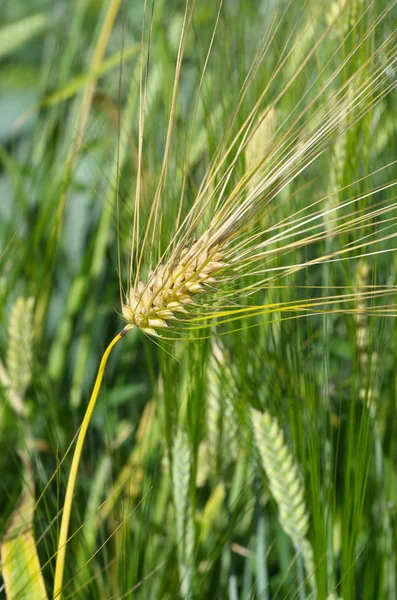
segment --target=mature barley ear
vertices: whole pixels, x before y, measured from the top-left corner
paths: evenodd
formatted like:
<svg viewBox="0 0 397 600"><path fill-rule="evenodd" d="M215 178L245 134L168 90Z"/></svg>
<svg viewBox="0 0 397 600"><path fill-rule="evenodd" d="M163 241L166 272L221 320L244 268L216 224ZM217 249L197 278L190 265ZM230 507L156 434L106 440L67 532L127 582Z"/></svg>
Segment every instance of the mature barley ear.
<svg viewBox="0 0 397 600"><path fill-rule="evenodd" d="M180 428L175 437L172 453L172 473L173 493L175 508L178 559L180 576L181 594L183 598L187 598L191 597L192 585L192 576L194 564L195 530L194 531L193 510L191 502L190 490L191 480L191 469L193 458L192 450L189 443L189 439L187 433Z"/></svg>
<svg viewBox="0 0 397 600"><path fill-rule="evenodd" d="M184 248L179 257L165 264L159 263L154 271L150 270L146 284L140 280L135 288L131 287L128 293L126 302L122 307L122 314L128 324L140 327L144 332L159 337L158 328L165 329L169 327L169 322L177 320L179 315L184 314L187 306L193 303L195 296L200 295L208 291L215 281L214 277L224 266L222 249L219 243L211 239L211 232L207 232L189 248Z"/></svg>
<svg viewBox="0 0 397 600"><path fill-rule="evenodd" d="M325 238L357 231L360 222L367 223L369 215L357 210L359 198L331 209L323 197L288 214L276 196L286 191L286 187L328 150L341 134L362 118L392 90L386 70L393 64L391 35L376 44L369 57L364 50L370 36L375 34L391 9L391 4L369 21L369 30L356 40L357 25L368 18L368 10L345 32L345 15L351 16L344 3L322 31L323 14L321 10L301 28L298 22L294 24L287 42L275 62L274 71L265 81L256 97L251 101L248 92L259 74L277 30L283 24L283 8L277 7L239 91L229 124L211 160L191 206L184 213L180 205L176 222L170 228L169 243L164 250L154 251L161 226L160 203L165 184L182 63L181 59L194 12L194 3L187 3L181 32L163 161L146 228L139 234L139 173L130 257L130 275L122 305L124 319L151 335L169 334L187 322L186 311L191 321L195 309L198 320L211 310L211 301L205 308L196 301L204 291L212 295L215 304L226 296L228 306L240 303L230 290L237 278L256 275L256 283L243 288L247 295L264 289L282 278L312 265L345 259L345 254L362 248L361 238L355 247L347 244L308 261L300 259L295 265L272 265L279 255L283 259L299 248L322 243ZM276 127L275 142L254 165L240 176L236 166L244 156L250 164L257 136L267 120L272 121L276 108L281 125L272 123L270 128ZM289 112L282 108L289 91L293 92L296 85L297 105ZM261 230L262 219L271 211L280 221ZM315 70L315 80L308 85L302 85L306 68ZM342 29L341 40L333 43L333 32L340 25ZM370 233L368 241L378 244L384 239ZM358 211L351 217L345 215L348 206ZM268 105L268 110L255 123L262 107ZM248 105L248 117L243 108L245 100ZM205 218L210 208L212 213L208 222ZM144 109L139 117L143 127ZM211 318L217 319L219 315L212 311ZM240 114L244 122L238 125ZM148 267L149 275L142 273Z"/></svg>
<svg viewBox="0 0 397 600"><path fill-rule="evenodd" d="M304 497L304 489L298 468L285 442L283 433L279 426L277 419L272 417L267 411L263 413L251 408L251 419L255 443L258 450L262 465L267 475L271 492L278 506L280 524L291 539L296 549L302 556L308 581L309 581L314 597L317 591L312 546L306 536L309 526L309 518Z"/></svg>
<svg viewBox="0 0 397 600"><path fill-rule="evenodd" d="M18 297L11 309L8 330L8 345L7 349L6 372L0 364L0 376L9 391L9 401L15 411L22 416L26 415L26 407L24 404L24 397L27 389L30 384L32 376L33 346L33 315L34 299L30 298Z"/></svg>

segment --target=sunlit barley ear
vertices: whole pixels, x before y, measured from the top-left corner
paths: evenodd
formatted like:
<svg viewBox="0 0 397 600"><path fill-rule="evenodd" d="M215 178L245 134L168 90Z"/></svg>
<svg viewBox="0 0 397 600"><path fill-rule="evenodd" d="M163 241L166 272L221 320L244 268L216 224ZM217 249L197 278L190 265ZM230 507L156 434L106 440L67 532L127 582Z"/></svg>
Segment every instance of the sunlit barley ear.
<svg viewBox="0 0 397 600"><path fill-rule="evenodd" d="M27 389L30 384L32 376L33 348L33 315L34 299L30 298L18 297L11 309L10 313L8 329L8 339L6 369L2 367L0 370L1 379L9 391L9 401L15 411L22 416L26 415L26 407L24 404L24 397Z"/></svg>
<svg viewBox="0 0 397 600"><path fill-rule="evenodd" d="M198 520L200 525L200 539L205 542L206 538L210 534L212 527L223 517L226 498L226 484L222 481L217 484L217 485L209 497Z"/></svg>
<svg viewBox="0 0 397 600"><path fill-rule="evenodd" d="M191 502L190 488L191 482L191 473L193 457L192 451L187 433L180 428L175 437L172 452L172 481L176 523L177 549L180 578L181 597L186 598L191 597L192 585L192 576L194 565L195 534L193 516L193 508Z"/></svg>
<svg viewBox="0 0 397 600"><path fill-rule="evenodd" d="M203 487L207 482L210 475L212 471L211 466L211 462L209 454L209 449L208 445L207 440L202 440L199 446L197 456L196 479L195 483L197 488Z"/></svg>
<svg viewBox="0 0 397 600"><path fill-rule="evenodd" d="M270 489L278 507L280 524L291 539L297 552L301 554L309 582L314 596L316 595L316 587L315 570L313 558L313 550L310 542L306 536L309 526L309 517L306 507L304 489L298 467L284 440L284 435L279 426L277 419L272 417L267 411L263 413L251 408L251 420L255 442L263 468L267 476Z"/></svg>
<svg viewBox="0 0 397 600"><path fill-rule="evenodd" d="M128 323L139 327L146 333L153 335L159 335L158 329L164 329L180 315L186 312L188 305L192 304L197 296L209 291L216 280L214 278L224 266L223 257L223 251L221 243L211 240L211 235L205 234L189 247L184 248L179 257L164 264L160 263L155 270L151 270L148 275L146 284L140 280L135 288L131 287L126 302L122 307L122 315Z"/></svg>
<svg viewBox="0 0 397 600"><path fill-rule="evenodd" d="M153 198L149 199L150 213L147 221L140 215L142 167L138 168L128 272L122 295L122 316L129 326L137 326L146 334L161 337L177 337L209 318L219 325L236 315L242 307L242 299L286 283L287 277L311 266L353 260L366 250L373 257L391 250L380 248L382 242L394 238L394 204L384 208L382 194L396 183L389 182L368 194L357 195L353 182L343 198L336 190L344 157L346 139L336 148L337 140L364 117L393 90L392 75L395 58L392 37L387 29L374 38L376 44L370 56L364 51L370 35L377 33L389 14L392 4L369 22L370 30L360 39L358 26L367 14L353 18L352 2L340 3L331 11L329 25L319 37L317 29L323 19L322 11L299 23L282 52L272 77L252 99L250 92L258 82L256 77L265 61L276 29L282 24L282 14L275 9L275 19L261 41L230 118L231 128L222 136L193 198L182 192L175 222L166 233L163 228L162 204L169 170L171 142L175 127L175 113L180 97L179 83L182 70L182 54L190 23L189 17L181 32L181 50L177 59L161 174ZM328 158L335 146L335 181L330 181L325 195L318 198L308 195L305 203L301 189L293 191L292 181L301 188L300 175L309 171L303 187L311 188L312 167L318 159ZM343 301L342 311L354 302L353 295L345 299L324 295L322 302L315 298L304 306L298 305L299 312L314 314L320 304L321 312ZM306 66L319 74L305 91L299 92L295 108L291 111L285 108L285 99L306 74ZM323 45L339 29L335 53L322 55ZM270 310L262 297L250 316L278 311L273 302ZM140 130L143 136L145 97L144 93L140 109ZM392 294L392 290L378 287L371 292L372 296ZM141 86L146 89L149 77L141 69ZM364 211L361 205L372 195L373 202ZM292 301L283 311L296 310ZM186 15L192 15L195 8L188 5ZM201 100L201 84L196 99ZM355 241L347 242L350 233ZM140 144L139 155L141 164L142 148ZM346 47L352 50L345 56Z"/></svg>

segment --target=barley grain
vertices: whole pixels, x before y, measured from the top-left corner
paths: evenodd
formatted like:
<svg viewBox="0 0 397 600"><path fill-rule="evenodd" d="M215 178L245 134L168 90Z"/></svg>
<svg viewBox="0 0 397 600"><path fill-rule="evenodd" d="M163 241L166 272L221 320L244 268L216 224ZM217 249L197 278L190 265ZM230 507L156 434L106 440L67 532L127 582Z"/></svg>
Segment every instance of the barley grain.
<svg viewBox="0 0 397 600"><path fill-rule="evenodd" d="M222 248L219 244L214 247L210 245L208 236L204 236L188 247L183 249L179 259L175 259L171 264L159 264L154 271L150 269L146 283L139 281L135 289L131 287L126 302L122 308L123 317L129 324L138 326L145 332L152 335L159 336L157 329L169 327L169 322L177 319L179 313L185 313L189 304L193 303L193 297L205 293L217 282L215 277L224 266Z"/></svg>

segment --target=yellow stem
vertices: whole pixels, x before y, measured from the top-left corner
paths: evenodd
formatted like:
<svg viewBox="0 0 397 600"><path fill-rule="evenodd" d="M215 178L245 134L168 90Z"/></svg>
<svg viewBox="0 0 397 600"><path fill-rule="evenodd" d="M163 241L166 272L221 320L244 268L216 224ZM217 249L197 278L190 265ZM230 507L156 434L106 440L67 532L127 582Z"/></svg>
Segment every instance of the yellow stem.
<svg viewBox="0 0 397 600"><path fill-rule="evenodd" d="M100 389L105 368L110 354L113 348L122 337L132 328L131 325L127 325L111 342L106 349L102 357L99 367L93 390L78 435L67 485L59 537L54 582L53 595L53 599L61 600L65 560L66 550L68 539L67 540L73 498L78 468L87 431Z"/></svg>

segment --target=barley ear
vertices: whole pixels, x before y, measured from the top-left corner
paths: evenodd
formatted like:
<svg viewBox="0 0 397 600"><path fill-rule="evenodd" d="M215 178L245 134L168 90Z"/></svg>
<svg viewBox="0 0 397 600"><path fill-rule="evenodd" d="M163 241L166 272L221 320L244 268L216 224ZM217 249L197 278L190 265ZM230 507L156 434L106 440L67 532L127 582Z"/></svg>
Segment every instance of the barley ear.
<svg viewBox="0 0 397 600"><path fill-rule="evenodd" d="M8 342L6 362L6 369L2 368L2 375L1 379L9 391L9 401L13 409L20 415L24 416L26 413L26 408L23 402L26 391L31 382L32 374L33 348L33 315L34 299L30 298L18 297L11 309L10 314L8 330Z"/></svg>
<svg viewBox="0 0 397 600"><path fill-rule="evenodd" d="M356 270L357 312L354 316L357 325L356 334L356 344L358 353L360 369L360 385L359 394L362 401L366 400L368 407L373 417L375 415L376 407L376 401L378 397L377 380L378 353L374 352L370 352L370 320L367 310L369 306L369 301L367 295L370 283L371 267L365 259L360 259L357 265Z"/></svg>
<svg viewBox="0 0 397 600"><path fill-rule="evenodd" d="M273 106L269 106L257 119L254 131L247 145L245 152L245 157L247 170L254 168L260 164L271 149L271 143L277 127L277 114L275 109Z"/></svg>
<svg viewBox="0 0 397 600"><path fill-rule="evenodd" d="M207 373L206 418L208 449L209 458L213 472L217 473L219 468L224 469L237 458L239 450L239 421L231 399L236 393L233 372L229 365L222 345L214 339L212 343L212 352L208 365Z"/></svg>
<svg viewBox="0 0 397 600"><path fill-rule="evenodd" d="M33 345L33 311L34 299L30 298L18 297L11 310L8 332L9 338L7 352L7 370L10 382L10 388L14 391L21 397L23 397L31 381L32 371Z"/></svg>
<svg viewBox="0 0 397 600"><path fill-rule="evenodd" d="M190 499L191 467L193 458L187 433L180 429L177 433L174 441L173 448L172 480L176 519L177 544L181 589L181 596L184 598L190 598L192 589L192 576L193 570L195 537L193 517L193 509Z"/></svg>
<svg viewBox="0 0 397 600"><path fill-rule="evenodd" d="M208 445L208 457L212 473L218 473L219 463L219 457L221 437L221 419L222 409L220 399L221 391L221 387L218 369L218 365L213 354L211 356L208 365L207 376L206 411L206 438Z"/></svg>
<svg viewBox="0 0 397 600"><path fill-rule="evenodd" d="M159 263L155 269L150 271L146 283L138 281L136 288L131 287L127 294L126 302L122 306L122 316L130 326L137 326L147 334L162 337L157 329L167 329L173 321L177 320L180 315L187 312L187 307L193 303L194 297L209 291L216 280L216 276L225 266L223 249L221 245L212 241L208 232L189 247L185 247L178 258L166 264Z"/></svg>
<svg viewBox="0 0 397 600"><path fill-rule="evenodd" d="M310 542L306 537L309 525L309 518L304 497L304 491L298 467L284 440L284 435L279 426L277 419L272 417L267 411L263 413L251 408L251 419L255 442L260 458L262 466L268 478L270 490L278 506L280 524L291 539L297 551L301 554L308 579L310 583L314 598L316 594L316 584L314 574L313 550Z"/></svg>

